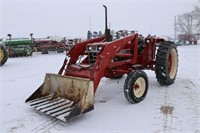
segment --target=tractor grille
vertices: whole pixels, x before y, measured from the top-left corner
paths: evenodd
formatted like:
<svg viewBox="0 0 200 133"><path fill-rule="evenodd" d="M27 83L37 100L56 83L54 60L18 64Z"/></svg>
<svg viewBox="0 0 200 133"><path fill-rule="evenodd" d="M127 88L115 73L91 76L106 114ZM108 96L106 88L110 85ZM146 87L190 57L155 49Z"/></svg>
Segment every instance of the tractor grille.
<svg viewBox="0 0 200 133"><path fill-rule="evenodd" d="M90 63L93 63L91 64L95 63L96 59L96 58L102 49L102 46L100 45L95 45L93 46L87 46L87 51L88 55L89 59L88 57Z"/></svg>
<svg viewBox="0 0 200 133"><path fill-rule="evenodd" d="M97 52L91 53L93 52L89 53L89 62L91 63L95 63L96 58L98 54Z"/></svg>

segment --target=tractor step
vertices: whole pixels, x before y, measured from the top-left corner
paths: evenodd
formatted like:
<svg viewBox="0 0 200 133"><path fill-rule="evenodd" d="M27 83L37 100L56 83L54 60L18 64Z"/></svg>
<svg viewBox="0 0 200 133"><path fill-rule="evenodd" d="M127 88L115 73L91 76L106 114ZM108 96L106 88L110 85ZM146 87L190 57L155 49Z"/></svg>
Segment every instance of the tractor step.
<svg viewBox="0 0 200 133"><path fill-rule="evenodd" d="M73 101L68 100L63 98L60 98L60 97L52 99L52 95L48 95L48 96L41 98L40 98L27 102L29 104L37 110L43 113L51 116L61 120L64 121L66 121L66 118L70 113L74 106L73 105Z"/></svg>

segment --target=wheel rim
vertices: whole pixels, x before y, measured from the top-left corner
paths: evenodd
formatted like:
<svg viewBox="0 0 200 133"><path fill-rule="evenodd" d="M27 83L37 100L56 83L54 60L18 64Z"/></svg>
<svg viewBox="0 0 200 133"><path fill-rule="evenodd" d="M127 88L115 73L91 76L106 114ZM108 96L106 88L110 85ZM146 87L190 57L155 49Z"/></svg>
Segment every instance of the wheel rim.
<svg viewBox="0 0 200 133"><path fill-rule="evenodd" d="M4 53L2 49L0 49L0 61L2 61L4 57Z"/></svg>
<svg viewBox="0 0 200 133"><path fill-rule="evenodd" d="M140 77L140 79L139 77L133 85L133 88L134 96L138 98L139 98L144 94L146 87L146 83L144 78Z"/></svg>
<svg viewBox="0 0 200 133"><path fill-rule="evenodd" d="M173 79L175 77L177 70L177 65L178 61L177 52L175 49L172 49L169 56L168 63L168 73L170 78Z"/></svg>

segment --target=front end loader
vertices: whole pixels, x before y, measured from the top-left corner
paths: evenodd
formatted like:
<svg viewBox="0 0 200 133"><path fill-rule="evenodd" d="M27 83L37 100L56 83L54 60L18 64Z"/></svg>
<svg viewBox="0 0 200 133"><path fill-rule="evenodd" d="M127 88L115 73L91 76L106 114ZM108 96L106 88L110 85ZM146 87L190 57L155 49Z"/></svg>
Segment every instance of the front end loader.
<svg viewBox="0 0 200 133"><path fill-rule="evenodd" d="M136 32L121 39L112 40L112 36L110 35L110 31L107 27L107 9L104 5L106 12L106 22L105 35L98 38L86 40L86 41L78 43L68 52L61 68L57 74L46 74L44 82L25 102L39 111L63 121L68 121L78 116L94 109L94 96L102 77L110 78L114 79L119 78L126 74L128 75L126 78L124 85L124 95L128 102L132 104L141 102L145 97L148 91L148 78L146 74L143 70L155 70L157 81L162 85L171 85L175 81L178 64L178 55L176 47L173 42L167 42L163 39L150 36L142 39ZM156 45L160 44L156 55Z"/></svg>

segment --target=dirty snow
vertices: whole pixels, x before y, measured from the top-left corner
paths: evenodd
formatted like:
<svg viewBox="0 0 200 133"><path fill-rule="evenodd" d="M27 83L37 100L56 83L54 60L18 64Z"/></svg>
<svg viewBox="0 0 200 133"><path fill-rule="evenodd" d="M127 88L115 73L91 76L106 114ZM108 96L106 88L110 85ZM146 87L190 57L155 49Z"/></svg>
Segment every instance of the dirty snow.
<svg viewBox="0 0 200 133"><path fill-rule="evenodd" d="M190 46L182 46L178 47L179 55L179 68L177 78L174 84L168 87L159 85L156 80L154 72L150 71L146 71L149 78L149 90L147 96L141 103L135 104L129 104L124 97L123 90L123 86L126 76L119 80L113 80L105 78L102 79L95 96L95 109L92 111L70 122L65 123L49 117L38 112L23 102L42 84L46 72L57 73L62 64L66 54L51 53L47 55L43 55L39 53L35 53L32 57L10 58L8 60L4 66L0 68L0 133L58 133L62 132L69 133L86 133L90 132L99 133L166 133L200 133L200 45L192 45Z"/></svg>

